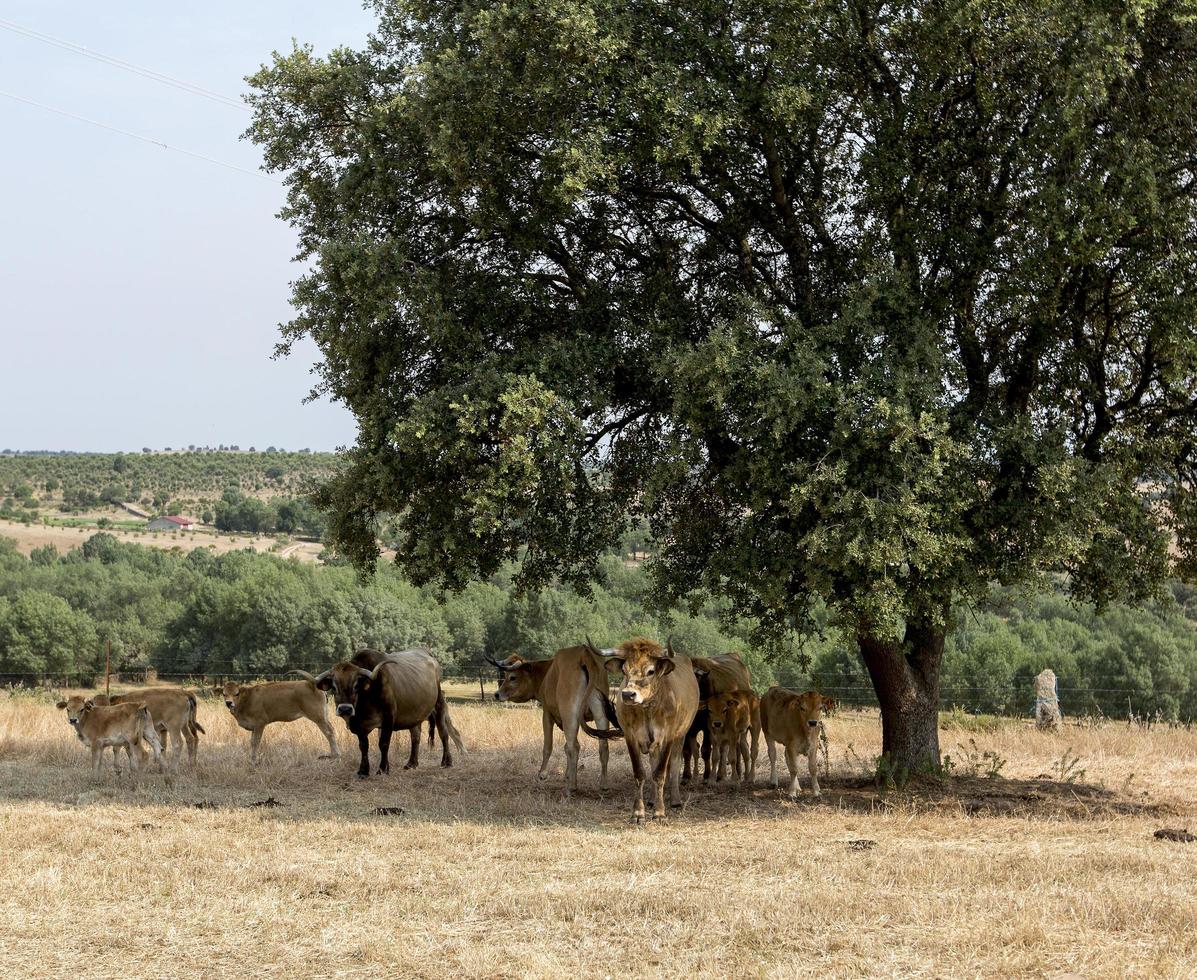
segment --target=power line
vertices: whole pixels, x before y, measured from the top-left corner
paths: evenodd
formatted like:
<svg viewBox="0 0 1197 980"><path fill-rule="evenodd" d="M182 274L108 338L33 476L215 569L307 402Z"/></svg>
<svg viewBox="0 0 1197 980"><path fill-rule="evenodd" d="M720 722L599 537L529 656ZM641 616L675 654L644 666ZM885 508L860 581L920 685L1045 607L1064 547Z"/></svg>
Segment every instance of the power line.
<svg viewBox="0 0 1197 980"><path fill-rule="evenodd" d="M252 111L244 103L190 82L104 54L87 47L80 45L1 19L0 28L33 39L64 49L158 82L242 111Z"/></svg>
<svg viewBox="0 0 1197 980"><path fill-rule="evenodd" d="M277 179L259 171L249 169L188 150L99 121L5 91L0 90L0 96L120 134L160 148L178 153L232 170L247 174L276 183L281 183Z"/></svg>

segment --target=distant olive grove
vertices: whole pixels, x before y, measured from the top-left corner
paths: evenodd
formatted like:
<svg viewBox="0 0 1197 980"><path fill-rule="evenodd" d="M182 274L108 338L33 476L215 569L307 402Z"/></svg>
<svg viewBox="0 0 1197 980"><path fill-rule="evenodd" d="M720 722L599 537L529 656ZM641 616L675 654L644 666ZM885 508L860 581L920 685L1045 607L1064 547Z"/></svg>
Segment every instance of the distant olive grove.
<svg viewBox="0 0 1197 980"><path fill-rule="evenodd" d="M46 453L0 454L0 511L9 518L34 521L51 514L77 512L107 505L131 503L157 513L176 512L183 507L199 511L192 516L214 518L218 503L230 492L249 497L291 496L298 499L306 489L335 472L338 459L330 453L286 452L271 447L264 452L222 450L195 448L173 452L121 453L112 454ZM259 516L248 512L230 517L232 521ZM260 528L236 526L231 530L256 530Z"/></svg>
<svg viewBox="0 0 1197 980"><path fill-rule="evenodd" d="M767 662L750 647L751 624L726 621L717 602L692 614L665 619L645 607L647 579L641 567L612 552L601 560L604 580L589 597L562 586L521 598L512 587L512 567L441 600L434 589L414 587L385 562L368 584L346 565L315 566L245 551L216 556L204 549L164 551L126 543L99 532L65 555L46 545L27 558L0 537L0 673L8 682L36 682L44 676L86 679L102 668L104 641L111 641L114 669L130 671L152 666L164 674L270 676L294 668L322 668L364 644L386 649L426 643L450 674L475 674L487 656L501 657L515 650L536 658L589 636L598 644L612 644L633 635L673 636L676 647L698 656L737 649L751 664L757 685L816 686L848 703L876 703L854 645L832 630ZM1061 697L1066 713L1096 712L1187 720L1197 717L1197 591L1175 583L1167 599L1142 610L1115 605L1102 616L1055 593L1030 599L996 588L982 608L957 610L960 624L946 650L943 707L1018 714L1030 710L1030 677L1048 665L1060 676Z"/></svg>

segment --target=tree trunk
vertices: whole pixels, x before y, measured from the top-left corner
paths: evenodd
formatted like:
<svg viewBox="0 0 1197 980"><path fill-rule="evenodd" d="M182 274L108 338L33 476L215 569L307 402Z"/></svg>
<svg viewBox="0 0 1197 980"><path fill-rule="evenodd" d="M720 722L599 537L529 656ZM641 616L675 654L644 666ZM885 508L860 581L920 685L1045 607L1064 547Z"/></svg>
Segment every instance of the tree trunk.
<svg viewBox="0 0 1197 980"><path fill-rule="evenodd" d="M945 636L944 629L908 622L902 644L888 642L863 633L858 638L861 654L869 673L881 707L883 732L882 753L888 757L891 771L911 773L932 769L939 766L938 716L941 667Z"/></svg>

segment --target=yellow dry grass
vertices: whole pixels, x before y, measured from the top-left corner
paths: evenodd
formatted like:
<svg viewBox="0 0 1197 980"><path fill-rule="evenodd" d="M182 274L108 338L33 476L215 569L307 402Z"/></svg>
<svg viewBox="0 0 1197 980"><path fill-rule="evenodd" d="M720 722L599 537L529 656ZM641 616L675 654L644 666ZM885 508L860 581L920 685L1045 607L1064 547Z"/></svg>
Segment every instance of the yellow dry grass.
<svg viewBox="0 0 1197 980"><path fill-rule="evenodd" d="M104 530L120 541L169 550L177 547L188 553L195 548L208 548L216 555L249 548L257 552L271 552L278 543L277 538L265 535L231 534L218 534L210 530L199 530L172 532L147 532L114 527ZM27 525L17 522L0 519L0 537L14 539L17 550L26 555L36 548L51 544L62 554L80 545L101 529L94 527L71 527L36 524ZM278 553L283 557L293 557L305 562L314 562L323 546L309 542L292 542L283 546Z"/></svg>
<svg viewBox="0 0 1197 980"><path fill-rule="evenodd" d="M769 790L696 789L670 821L635 829L627 824L631 786L625 750L612 748L613 791L600 798L593 742L583 747L582 798L564 802L558 780L534 786L540 743L539 713L529 707L456 703L453 715L471 754L450 771L438 768L439 748L424 751L420 770L404 772L408 739L396 736L391 776L356 780L356 748L342 732L343 759L318 762L323 740L308 722L274 726L265 734L263 763L249 768L247 740L217 701L202 702L199 768L173 779L90 774L82 748L49 700L16 695L0 701L0 826L6 846L0 879L0 960L6 976L687 976L1051 976L1191 976L1197 967L1197 846L1155 841L1152 830L1189 823L1197 794L1197 732L1110 726L1045 735L1017 722L984 734L945 730L941 742L964 774L950 788L881 795L860 777L880 744L876 717L851 712L829 719L830 768L821 802L790 803ZM1075 755L1086 775L1074 783L1035 777L1065 771ZM1006 760L1001 779L985 779L986 750ZM376 815L379 806L403 807L399 816Z"/></svg>

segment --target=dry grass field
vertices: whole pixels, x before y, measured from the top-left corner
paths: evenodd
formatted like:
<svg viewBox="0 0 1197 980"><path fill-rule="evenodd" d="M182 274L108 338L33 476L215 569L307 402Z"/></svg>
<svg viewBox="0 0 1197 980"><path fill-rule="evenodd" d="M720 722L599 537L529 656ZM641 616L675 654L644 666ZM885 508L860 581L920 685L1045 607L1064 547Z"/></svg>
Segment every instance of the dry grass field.
<svg viewBox="0 0 1197 980"><path fill-rule="evenodd" d="M217 701L202 702L199 721L207 728L195 773L93 776L66 720L44 696L0 699L0 827L6 850L0 873L0 959L6 976L382 976L407 977L626 976L1192 976L1197 970L1197 846L1154 840L1154 829L1197 825L1197 732L1110 725L1045 735L1014 721L980 733L946 728L941 738L957 769L950 786L880 793L864 776L880 746L876 716L844 712L829 720L830 766L822 800L791 803L769 790L696 789L667 823L628 826L631 784L625 751L614 747L612 791L600 797L593 742L583 747L582 798L564 802L558 782L535 786L541 723L531 707L456 703L453 714L471 754L451 770L438 769L439 745L415 772L401 770L408 739L395 738L392 775L357 781L355 748L344 734L341 761L317 761L322 739L305 721L267 730L262 764L249 768L247 739ZM378 815L377 807L402 807L402 814Z"/></svg>
<svg viewBox="0 0 1197 980"><path fill-rule="evenodd" d="M165 549L179 548L186 552L198 547L210 548L215 555L248 548L258 552L271 552L279 541L271 535L219 534L209 530L170 532L133 531L114 527L105 531L124 542ZM80 545L101 529L94 527L81 528L36 524L27 525L17 522L0 519L0 537L13 539L21 553L27 555L36 548L51 544L62 554ZM323 547L317 543L293 541L283 546L277 553L282 557L292 557L313 563Z"/></svg>

